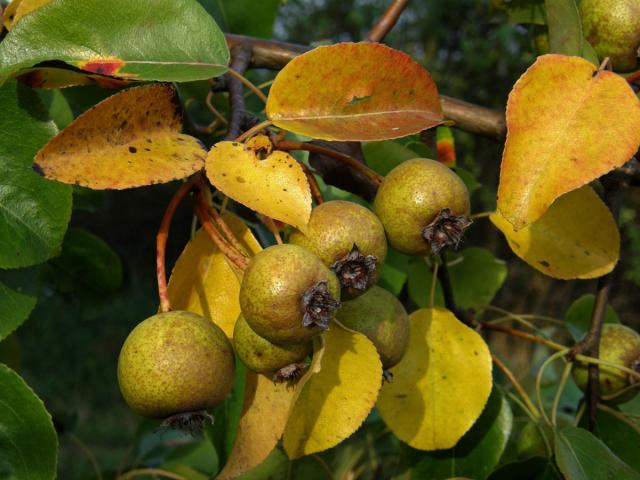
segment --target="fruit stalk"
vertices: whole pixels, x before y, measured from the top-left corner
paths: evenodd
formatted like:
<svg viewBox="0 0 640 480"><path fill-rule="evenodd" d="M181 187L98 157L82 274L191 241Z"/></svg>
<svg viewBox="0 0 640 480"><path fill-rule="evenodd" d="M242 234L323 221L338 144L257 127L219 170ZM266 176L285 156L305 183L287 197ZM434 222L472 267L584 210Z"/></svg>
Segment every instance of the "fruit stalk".
<svg viewBox="0 0 640 480"><path fill-rule="evenodd" d="M276 148L283 151L302 150L316 153L328 156L342 162L352 169L362 174L371 180L377 185L381 184L384 177L380 175L362 163L357 161L355 158L332 149L309 143L286 140L277 143Z"/></svg>
<svg viewBox="0 0 640 480"><path fill-rule="evenodd" d="M167 287L165 262L166 252L166 247L171 221L178 206L195 185L195 179L193 178L182 185L175 193L165 211L156 239L156 260L157 278L160 302L160 308L161 312L165 313L171 310Z"/></svg>
<svg viewBox="0 0 640 480"><path fill-rule="evenodd" d="M311 193L316 205L320 205L324 202L324 198L321 191L314 174L312 170L305 164L301 163L303 169L309 185Z"/></svg>

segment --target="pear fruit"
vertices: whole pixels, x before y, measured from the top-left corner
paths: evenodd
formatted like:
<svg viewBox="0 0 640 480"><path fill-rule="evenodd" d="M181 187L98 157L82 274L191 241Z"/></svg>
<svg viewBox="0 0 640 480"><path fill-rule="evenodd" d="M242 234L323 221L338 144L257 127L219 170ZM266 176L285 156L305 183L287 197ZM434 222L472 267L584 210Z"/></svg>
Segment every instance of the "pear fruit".
<svg viewBox="0 0 640 480"><path fill-rule="evenodd" d="M387 253L387 245L384 228L375 214L365 207L352 202L336 200L323 203L313 209L306 231L294 230L289 239L290 243L305 247L320 258L338 277L342 290L342 298L353 298L363 293L377 282Z"/></svg>
<svg viewBox="0 0 640 480"><path fill-rule="evenodd" d="M240 290L240 304L242 313L249 325L257 334L275 344L293 344L307 342L327 328L336 310L340 305L340 284L334 273L329 270L318 257L306 249L297 245L285 244L267 247L252 258L244 274Z"/></svg>
<svg viewBox="0 0 640 480"><path fill-rule="evenodd" d="M234 380L235 360L231 344L222 330L208 319L184 310L153 315L137 325L127 338L120 352L118 363L118 379L121 392L126 402L133 411L144 417L163 418L204 410L222 402L230 392Z"/></svg>
<svg viewBox="0 0 640 480"><path fill-rule="evenodd" d="M582 20L585 37L594 48L602 60L606 57L610 57L612 66L615 71L624 72L635 70L638 65L638 50L640 46L640 2L636 0L583 0L580 4L580 13Z"/></svg>
<svg viewBox="0 0 640 480"><path fill-rule="evenodd" d="M278 345L274 344L255 333L248 324L241 314L236 322L233 337L233 344L236 352L244 364L251 370L255 372L267 375L274 375L279 370L290 365L301 362L311 353L311 345L309 342L305 343L286 345Z"/></svg>
<svg viewBox="0 0 640 480"><path fill-rule="evenodd" d="M599 348L599 358L608 362L626 367L640 373L640 334L628 327L618 324L603 324ZM612 367L600 365L599 370L600 392L601 396L610 396L615 395L639 380L628 373ZM573 377L580 389L586 392L588 381L588 366L584 364L577 364L573 371ZM638 388L634 388L612 400L611 403L624 403L634 397L638 392Z"/></svg>
<svg viewBox="0 0 640 480"><path fill-rule="evenodd" d="M364 334L368 337L375 346L379 354L385 370L391 368L401 360L407 350L409 338L409 319L406 311L401 303L395 296L383 288L375 286L368 291L354 300L343 302L341 308L336 315L336 320L346 327Z"/></svg>
<svg viewBox="0 0 640 480"><path fill-rule="evenodd" d="M437 254L445 246L457 246L461 239L463 231L471 222L468 218L470 203L468 191L462 180L448 167L436 161L422 158L416 158L402 163L389 172L381 184L374 201L374 211L383 224L390 244L401 252L411 255Z"/></svg>

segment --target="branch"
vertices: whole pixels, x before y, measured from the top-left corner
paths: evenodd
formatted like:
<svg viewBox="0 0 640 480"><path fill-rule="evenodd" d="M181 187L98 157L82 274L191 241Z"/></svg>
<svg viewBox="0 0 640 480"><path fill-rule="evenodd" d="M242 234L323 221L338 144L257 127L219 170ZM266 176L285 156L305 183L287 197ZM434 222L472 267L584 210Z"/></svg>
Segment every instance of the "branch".
<svg viewBox="0 0 640 480"><path fill-rule="evenodd" d="M229 107L230 113L228 130L224 140L232 140L240 135L245 118L245 103L243 85L239 79L228 73L226 75L226 82L229 94ZM230 68L242 75L249 66L251 58L251 48L239 43L231 48L232 62L231 60Z"/></svg>
<svg viewBox="0 0 640 480"><path fill-rule="evenodd" d="M506 132L506 121L503 113L446 96L440 96L445 119L455 123L455 127L468 132L481 135L498 140L504 139ZM226 38L230 48L240 44L251 50L250 66L254 68L263 68L277 70L282 68L295 57L310 50L311 47L277 41L260 39L239 35L227 34Z"/></svg>
<svg viewBox="0 0 640 480"><path fill-rule="evenodd" d="M394 27L401 14L408 4L408 0L394 0L370 31L367 36L367 41L372 42L381 42L389 31Z"/></svg>

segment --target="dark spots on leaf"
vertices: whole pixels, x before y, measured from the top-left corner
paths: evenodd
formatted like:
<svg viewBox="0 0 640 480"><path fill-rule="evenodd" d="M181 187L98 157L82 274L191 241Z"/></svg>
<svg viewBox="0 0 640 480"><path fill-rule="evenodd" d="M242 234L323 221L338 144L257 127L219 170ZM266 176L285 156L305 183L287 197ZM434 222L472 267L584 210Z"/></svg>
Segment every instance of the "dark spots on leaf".
<svg viewBox="0 0 640 480"><path fill-rule="evenodd" d="M42 176L44 176L44 173L41 167L36 163L35 162L32 166L32 169L37 173Z"/></svg>
<svg viewBox="0 0 640 480"><path fill-rule="evenodd" d="M145 146L145 151L149 152L152 150L150 148L146 147Z"/></svg>
<svg viewBox="0 0 640 480"><path fill-rule="evenodd" d="M134 146L129 146L129 149L128 147L129 152L133 154L137 153L137 148L133 147Z"/></svg>
<svg viewBox="0 0 640 480"><path fill-rule="evenodd" d="M402 399L407 398L408 395L404 394L396 394L395 397L398 398Z"/></svg>
<svg viewBox="0 0 640 480"><path fill-rule="evenodd" d="M152 143L152 140L149 138L147 138L146 141L148 143Z"/></svg>
<svg viewBox="0 0 640 480"><path fill-rule="evenodd" d="M182 142L184 141L184 138L180 137L179 138L178 136L177 141Z"/></svg>
<svg viewBox="0 0 640 480"><path fill-rule="evenodd" d="M476 351L474 350L473 352L475 356L478 356L479 355L478 351Z"/></svg>
<svg viewBox="0 0 640 480"><path fill-rule="evenodd" d="M360 97L356 96L352 97L350 101L346 104L351 105L356 105L367 102L371 99L371 98L371 95L361 96Z"/></svg>
<svg viewBox="0 0 640 480"><path fill-rule="evenodd" d="M122 60L118 59L98 59L96 60L91 60L80 64L80 68L83 70L103 75L116 75L118 72L125 64Z"/></svg>
<svg viewBox="0 0 640 480"><path fill-rule="evenodd" d="M444 380L448 379L447 378L447 376L446 375L442 375L441 379Z"/></svg>
<svg viewBox="0 0 640 480"><path fill-rule="evenodd" d="M236 177L236 181L239 183L245 183L246 181L243 177L237 176Z"/></svg>
<svg viewBox="0 0 640 480"><path fill-rule="evenodd" d="M550 267L550 263L548 261L544 260L539 260L541 261L537 262L546 268L548 268Z"/></svg>

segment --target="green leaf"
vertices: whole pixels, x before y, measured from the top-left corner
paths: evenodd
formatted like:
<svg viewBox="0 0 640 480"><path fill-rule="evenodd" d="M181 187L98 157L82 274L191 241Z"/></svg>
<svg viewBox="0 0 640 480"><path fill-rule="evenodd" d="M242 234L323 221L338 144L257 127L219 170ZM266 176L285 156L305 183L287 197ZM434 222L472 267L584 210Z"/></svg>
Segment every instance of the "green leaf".
<svg viewBox="0 0 640 480"><path fill-rule="evenodd" d="M230 33L266 38L271 38L273 31L273 27L281 0L261 0L257 2L254 0L221 0L224 11L226 22Z"/></svg>
<svg viewBox="0 0 640 480"><path fill-rule="evenodd" d="M90 291L94 293L110 293L118 289L122 282L123 275L121 261L117 254L102 239L87 231L79 228L70 228L65 236L61 255L50 262L53 267L53 280L60 290L64 292L71 292L81 289Z"/></svg>
<svg viewBox="0 0 640 480"><path fill-rule="evenodd" d="M225 38L213 19L196 0L111 0L107 8L102 0L57 0L46 5L22 19L0 44L0 84L23 69L45 61L58 60L87 71L136 80L185 81L204 79L223 74L227 69L229 53Z"/></svg>
<svg viewBox="0 0 640 480"><path fill-rule="evenodd" d="M51 118L59 129L63 129L74 120L74 116L67 100L59 89L39 89L37 92Z"/></svg>
<svg viewBox="0 0 640 480"><path fill-rule="evenodd" d="M512 426L513 416L509 404L499 389L494 388L482 414L470 431L465 434L455 447L445 450L427 453L419 463L415 466L412 477L418 479L447 479L453 477L466 477L479 480L487 477L497 464L501 457L507 444Z"/></svg>
<svg viewBox="0 0 640 480"><path fill-rule="evenodd" d="M616 456L598 439L585 429L573 427L565 427L555 431L555 449L556 461L561 472L567 480L635 480L640 479L640 474L626 464Z"/></svg>
<svg viewBox="0 0 640 480"><path fill-rule="evenodd" d="M17 292L9 288L0 282L0 341L5 338L22 324L28 317L35 306L36 302L36 298L31 296L25 295Z"/></svg>
<svg viewBox="0 0 640 480"><path fill-rule="evenodd" d="M463 181L468 191L470 195L477 190L482 187L482 185L471 171L465 169L459 166L455 166L453 169L456 173Z"/></svg>
<svg viewBox="0 0 640 480"><path fill-rule="evenodd" d="M289 466L289 461L284 452L278 448L275 448L263 463L248 472L237 477L237 480L253 480L274 479L287 478Z"/></svg>
<svg viewBox="0 0 640 480"><path fill-rule="evenodd" d="M362 149L368 166L383 176L387 175L391 170L404 161L415 158L418 156L413 150L394 141L380 141L378 142L372 142L362 143Z"/></svg>
<svg viewBox="0 0 640 480"><path fill-rule="evenodd" d="M399 295L407 280L407 269L410 261L410 257L401 253L389 246L387 257L383 266L381 277L379 282L380 286L391 292L395 295Z"/></svg>
<svg viewBox="0 0 640 480"><path fill-rule="evenodd" d="M585 294L573 302L565 314L564 319L573 338L576 341L580 340L585 335L589 328L590 324L591 316L595 301L595 296L592 294ZM607 305L604 318L604 323L620 323L618 316L611 305Z"/></svg>
<svg viewBox="0 0 640 480"><path fill-rule="evenodd" d="M515 0L507 4L507 13L509 21L513 23L527 24L546 25L546 18L543 0Z"/></svg>
<svg viewBox="0 0 640 480"><path fill-rule="evenodd" d="M506 279L507 268L504 262L495 258L487 249L472 247L461 251L457 257L448 256L449 274L456 302L461 308L471 308L475 306L489 304ZM414 259L410 265L408 273L409 293L413 301L420 307L428 307L431 288L432 273L423 259ZM442 305L443 299L439 283L436 288L436 305Z"/></svg>
<svg viewBox="0 0 640 480"><path fill-rule="evenodd" d="M80 210L90 212L95 212L104 208L105 202L105 191L95 190L77 185L73 185L73 210Z"/></svg>
<svg viewBox="0 0 640 480"><path fill-rule="evenodd" d="M0 246L0 268L17 268L41 263L58 254L71 212L71 187L44 179L32 170L32 163L35 153L58 132L53 122L43 119L41 103L33 91L19 85L13 80L0 87L0 172Z"/></svg>
<svg viewBox="0 0 640 480"><path fill-rule="evenodd" d="M185 445L179 446L173 449L166 458L161 468L170 470L183 465L187 465L202 474L207 474L204 478L208 478L217 473L219 466L219 462L216 450L211 442L208 439L204 438Z"/></svg>
<svg viewBox="0 0 640 480"><path fill-rule="evenodd" d="M555 466L549 459L540 457L533 457L525 460L506 464L495 470L488 478L488 480L511 480L515 479L522 480L562 480L562 477Z"/></svg>
<svg viewBox="0 0 640 480"><path fill-rule="evenodd" d="M594 433L598 436L611 451L631 467L640 471L640 432L624 421L605 411L598 410L596 417L596 424ZM588 421L588 416L584 415L581 420L580 426L586 428ZM619 415L626 415L623 411ZM629 417L630 422L635 421Z"/></svg>
<svg viewBox="0 0 640 480"><path fill-rule="evenodd" d="M0 391L2 395L0 399L0 477L8 479L31 480L40 480L53 479L56 474L57 452L57 438L51 417L40 400L19 375L5 365L0 364Z"/></svg>
<svg viewBox="0 0 640 480"><path fill-rule="evenodd" d="M581 56L582 52L583 36L582 25L577 5L574 0L545 0L545 4L547 16L547 22L549 33L550 49L551 53L557 53L567 55Z"/></svg>

